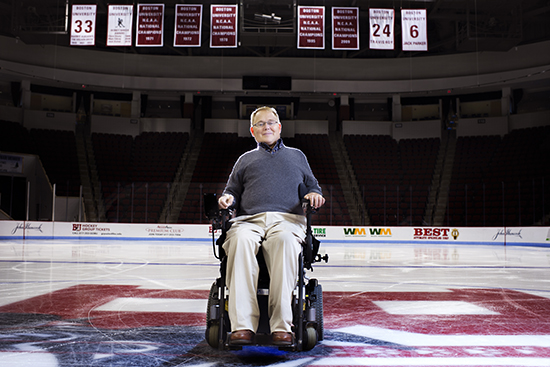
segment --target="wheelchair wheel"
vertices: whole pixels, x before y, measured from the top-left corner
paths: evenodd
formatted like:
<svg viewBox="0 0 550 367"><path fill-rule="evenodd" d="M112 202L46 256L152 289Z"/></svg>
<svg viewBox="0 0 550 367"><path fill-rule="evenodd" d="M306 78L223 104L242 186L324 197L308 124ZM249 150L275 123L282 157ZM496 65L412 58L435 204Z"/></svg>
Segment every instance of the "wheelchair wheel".
<svg viewBox="0 0 550 367"><path fill-rule="evenodd" d="M219 333L219 324L217 323L212 323L208 328L207 326L206 335L206 339L208 344L213 348L218 349L219 345L219 337L218 339Z"/></svg>
<svg viewBox="0 0 550 367"><path fill-rule="evenodd" d="M211 313L214 306L218 306L219 310L218 287L215 281L211 287L207 304L206 317L207 322L207 326L205 336L206 340L211 347L218 349L219 345L219 329L220 325L219 314L212 319L211 318ZM219 320L214 320L217 318Z"/></svg>
<svg viewBox="0 0 550 367"><path fill-rule="evenodd" d="M316 329L317 333L317 340L320 341L324 340L324 333L323 310L323 298L322 287L320 284L316 284L311 294L312 301L311 306L315 308L315 314L317 325Z"/></svg>
<svg viewBox="0 0 550 367"><path fill-rule="evenodd" d="M317 331L315 328L311 327L307 327L304 334L303 339L303 349L304 351L308 351L314 348L317 343L318 339Z"/></svg>

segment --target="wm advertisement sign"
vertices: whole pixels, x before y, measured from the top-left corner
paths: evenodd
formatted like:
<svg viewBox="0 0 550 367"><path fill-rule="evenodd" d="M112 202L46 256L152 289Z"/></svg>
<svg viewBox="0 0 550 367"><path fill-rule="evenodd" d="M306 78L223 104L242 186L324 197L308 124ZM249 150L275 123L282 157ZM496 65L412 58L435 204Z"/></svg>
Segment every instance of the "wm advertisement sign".
<svg viewBox="0 0 550 367"><path fill-rule="evenodd" d="M368 237L366 236L375 237L392 237L391 228L343 228L345 238L346 237Z"/></svg>

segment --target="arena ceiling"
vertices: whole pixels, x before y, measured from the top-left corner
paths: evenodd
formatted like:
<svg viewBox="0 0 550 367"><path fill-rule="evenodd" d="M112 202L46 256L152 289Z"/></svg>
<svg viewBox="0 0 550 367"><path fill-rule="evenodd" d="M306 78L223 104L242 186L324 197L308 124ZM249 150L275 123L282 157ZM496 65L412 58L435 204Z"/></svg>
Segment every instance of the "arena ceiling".
<svg viewBox="0 0 550 367"><path fill-rule="evenodd" d="M174 5L186 2L172 0L156 1L117 0L116 4L165 3L165 41L163 47L105 47L107 1L31 0L0 0L0 35L17 38L27 44L69 46L70 5L74 3L98 3L96 35L96 45L90 49L112 52L143 54L198 56L298 57L335 58L395 58L486 51L507 51L517 46L543 41L550 39L550 0L371 0L367 1L347 0L281 0L187 1L188 3L204 5L203 29L209 30L209 4L239 4L239 47L234 49L209 49L208 31L202 31L202 47L194 48L172 47L170 42L174 28ZM329 43L323 50L305 50L296 48L296 9L297 5L325 6L360 7L360 49L352 51L332 51ZM407 9L427 9L428 21L428 52L402 52L400 45L400 8ZM370 50L368 46L369 30L365 23L368 18L368 8L395 8L395 36L396 46L394 51Z"/></svg>

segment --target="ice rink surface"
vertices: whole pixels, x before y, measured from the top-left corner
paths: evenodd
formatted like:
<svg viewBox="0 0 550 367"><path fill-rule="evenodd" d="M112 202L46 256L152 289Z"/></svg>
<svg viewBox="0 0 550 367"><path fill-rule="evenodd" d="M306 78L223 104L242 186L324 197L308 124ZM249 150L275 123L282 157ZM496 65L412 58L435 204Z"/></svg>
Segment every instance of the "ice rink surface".
<svg viewBox="0 0 550 367"><path fill-rule="evenodd" d="M336 242L322 243L322 250L331 256L328 264L317 264L310 276L318 279L323 288L325 339L311 351L298 353L284 352L268 347L251 347L238 351L220 352L209 347L204 338L206 305L210 286L219 275L219 262L214 258L210 242L187 241L0 240L0 366L19 367L90 366L369 366L550 366L550 248L497 246Z"/></svg>

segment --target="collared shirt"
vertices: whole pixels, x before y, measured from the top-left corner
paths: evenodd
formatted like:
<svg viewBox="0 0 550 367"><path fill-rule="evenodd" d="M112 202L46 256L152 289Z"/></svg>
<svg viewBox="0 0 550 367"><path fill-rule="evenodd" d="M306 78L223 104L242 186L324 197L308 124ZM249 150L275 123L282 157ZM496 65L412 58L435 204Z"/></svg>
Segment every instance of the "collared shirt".
<svg viewBox="0 0 550 367"><path fill-rule="evenodd" d="M262 148L267 152L271 154L273 154L279 150L280 150L283 144L282 139L278 139L278 140L275 145L271 148L266 144L262 142L257 145Z"/></svg>

